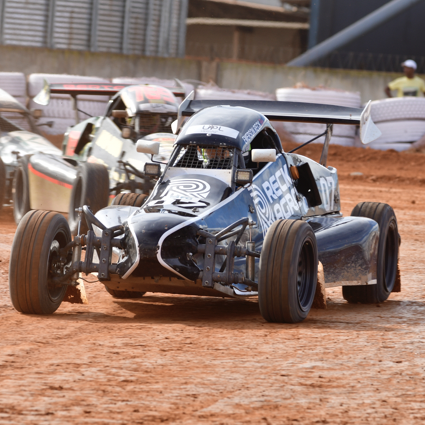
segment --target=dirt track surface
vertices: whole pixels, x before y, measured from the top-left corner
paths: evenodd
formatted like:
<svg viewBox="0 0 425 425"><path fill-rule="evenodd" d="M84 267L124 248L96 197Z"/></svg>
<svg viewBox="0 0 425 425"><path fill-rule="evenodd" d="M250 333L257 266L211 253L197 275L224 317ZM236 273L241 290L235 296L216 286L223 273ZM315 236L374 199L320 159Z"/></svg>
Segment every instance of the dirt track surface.
<svg viewBox="0 0 425 425"><path fill-rule="evenodd" d="M339 169L343 213L348 214L359 201L382 201L392 205L397 213L402 241L401 250L402 291L380 305L349 305L343 300L340 287L328 291L328 310L313 310L303 323L295 325L268 324L260 316L256 302L208 298L149 294L140 300L114 300L99 283L86 284L90 303L87 307L65 304L51 317L26 316L13 311L8 294L8 260L15 227L9 210L2 214L0 257L0 423L40 424L89 423L147 424L154 423L262 423L266 424L307 423L392 423L409 424L425 422L425 361L424 356L425 312L424 265L425 241L425 155L338 148L332 148L329 163ZM305 148L313 158L319 155L318 147ZM351 176L351 172L363 172L361 176Z"/></svg>

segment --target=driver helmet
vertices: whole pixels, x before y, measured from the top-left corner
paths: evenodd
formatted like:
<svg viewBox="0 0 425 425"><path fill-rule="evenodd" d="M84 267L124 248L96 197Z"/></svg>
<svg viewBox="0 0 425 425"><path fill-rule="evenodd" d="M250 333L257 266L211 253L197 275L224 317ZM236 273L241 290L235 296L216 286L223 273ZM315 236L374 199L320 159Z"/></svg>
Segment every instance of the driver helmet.
<svg viewBox="0 0 425 425"><path fill-rule="evenodd" d="M129 86L121 90L120 95L128 115L128 120L127 124L134 126L134 130L141 136L159 132L171 133L171 123L177 118L178 108L178 103L173 93L168 89L164 87L153 85L142 84Z"/></svg>

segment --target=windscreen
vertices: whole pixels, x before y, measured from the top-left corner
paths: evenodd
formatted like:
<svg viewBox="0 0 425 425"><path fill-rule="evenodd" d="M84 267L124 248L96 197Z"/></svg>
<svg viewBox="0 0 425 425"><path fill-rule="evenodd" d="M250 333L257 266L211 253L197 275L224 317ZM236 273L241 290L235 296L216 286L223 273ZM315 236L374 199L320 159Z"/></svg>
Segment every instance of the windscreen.
<svg viewBox="0 0 425 425"><path fill-rule="evenodd" d="M179 147L178 155L175 156L170 164L170 167L188 168L195 169L231 170L234 163L235 148L231 147L206 146L190 145L183 145Z"/></svg>

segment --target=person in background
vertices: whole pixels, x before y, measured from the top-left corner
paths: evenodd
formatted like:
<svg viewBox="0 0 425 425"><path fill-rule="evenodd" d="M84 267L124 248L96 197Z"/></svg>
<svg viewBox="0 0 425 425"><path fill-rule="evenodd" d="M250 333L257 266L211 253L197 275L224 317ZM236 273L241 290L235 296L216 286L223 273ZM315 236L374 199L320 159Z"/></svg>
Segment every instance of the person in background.
<svg viewBox="0 0 425 425"><path fill-rule="evenodd" d="M394 80L388 84L389 85L385 88L385 92L389 98L393 97L390 90L397 90L397 97L402 97L409 96L418 97L425 93L425 81L418 77L414 75L417 68L417 63L413 60L410 59L403 62L402 64L405 76Z"/></svg>

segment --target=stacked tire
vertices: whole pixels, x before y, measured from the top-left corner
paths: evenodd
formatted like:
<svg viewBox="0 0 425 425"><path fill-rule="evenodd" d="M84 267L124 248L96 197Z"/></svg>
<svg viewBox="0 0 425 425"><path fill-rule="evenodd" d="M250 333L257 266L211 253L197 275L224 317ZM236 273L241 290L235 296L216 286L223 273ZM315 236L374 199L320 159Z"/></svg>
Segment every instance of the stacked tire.
<svg viewBox="0 0 425 425"><path fill-rule="evenodd" d="M302 102L335 105L349 107L359 108L361 104L360 93L323 89L297 88L281 88L276 90L276 97L278 101ZM289 131L298 143L304 143L316 136L322 133L326 130L326 124L296 123L285 123L286 130ZM356 134L356 127L347 125L334 125L331 143L346 146L354 146ZM323 136L312 143L323 143L326 136Z"/></svg>
<svg viewBox="0 0 425 425"><path fill-rule="evenodd" d="M26 106L27 101L26 84L26 79L24 73L14 72L0 72L0 88L19 101L22 105ZM3 112L2 115L18 125L25 130L32 131L29 127L26 119L21 118L19 114L11 112Z"/></svg>
<svg viewBox="0 0 425 425"><path fill-rule="evenodd" d="M112 79L112 83L117 84L149 84L161 86L170 89L176 86L176 81L171 79L161 79L154 77L140 77L136 78L130 77L117 77ZM185 90L185 96L187 96L190 92L194 90L194 86L191 84L185 82L181 82Z"/></svg>
<svg viewBox="0 0 425 425"><path fill-rule="evenodd" d="M240 90L222 89L217 86L212 84L201 86L196 89L195 99L198 100L275 100L275 96L269 93L260 92L256 91L244 90Z"/></svg>
<svg viewBox="0 0 425 425"><path fill-rule="evenodd" d="M397 151L403 151L409 149L412 144L422 138L425 134L425 98L406 97L402 98L395 98L372 101L371 115L374 122L380 130L382 134L377 140L368 145L374 149L384 150L393 149Z"/></svg>
<svg viewBox="0 0 425 425"><path fill-rule="evenodd" d="M111 84L109 80L97 77L90 77L70 75L44 74L31 74L28 79L28 93L30 98L29 105L29 109L41 109L43 112L42 116L38 121L39 124L54 121L53 127L43 126L43 131L49 134L64 134L68 128L76 124L75 113L70 95L52 94L49 105L45 106L40 106L32 100L42 89L44 85L44 79L51 84L72 83L82 84L89 83ZM99 116L105 113L109 99L109 96L101 96L83 95L78 97L78 109L92 116ZM79 111L79 118L81 122L89 117Z"/></svg>

